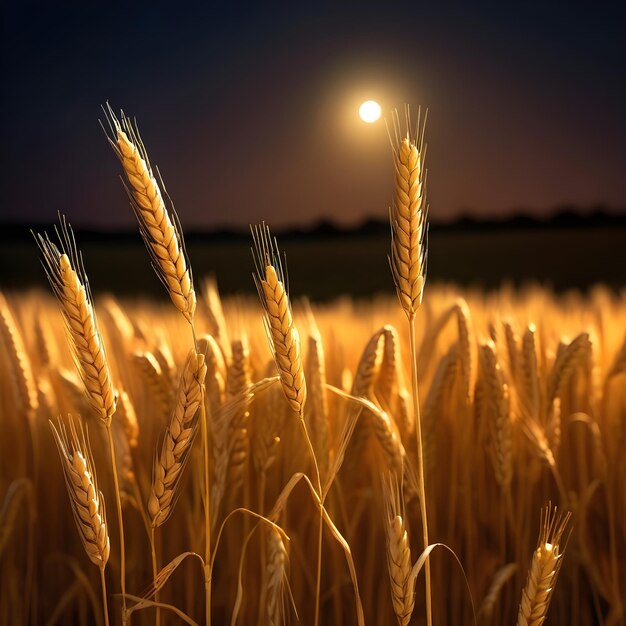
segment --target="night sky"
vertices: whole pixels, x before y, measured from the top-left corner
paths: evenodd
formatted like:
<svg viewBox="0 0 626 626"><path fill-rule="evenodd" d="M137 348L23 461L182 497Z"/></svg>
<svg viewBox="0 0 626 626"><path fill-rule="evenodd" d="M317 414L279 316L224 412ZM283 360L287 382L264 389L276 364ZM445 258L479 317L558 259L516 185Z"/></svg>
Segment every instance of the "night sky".
<svg viewBox="0 0 626 626"><path fill-rule="evenodd" d="M244 224L264 219L274 226L305 225L325 217L350 225L369 216L385 217L391 194L390 148L383 122L366 126L356 115L361 100L378 99L386 113L406 102L428 106L429 184L432 220L447 221L467 212L477 216L504 217L521 208L539 214L564 203L585 207L600 203L618 208L626 206L626 11L615 3L535 3L451 4L436 2L334 4L318 2L292 3L282 10L267 3L195 5L180 2L143 8L136 1L122 5L69 2L57 8L12 0L2 4L2 48L0 221L49 222L63 209L75 225L120 229L135 223L119 179L119 166L98 123L103 102L136 117L153 163L158 165L186 229Z"/></svg>

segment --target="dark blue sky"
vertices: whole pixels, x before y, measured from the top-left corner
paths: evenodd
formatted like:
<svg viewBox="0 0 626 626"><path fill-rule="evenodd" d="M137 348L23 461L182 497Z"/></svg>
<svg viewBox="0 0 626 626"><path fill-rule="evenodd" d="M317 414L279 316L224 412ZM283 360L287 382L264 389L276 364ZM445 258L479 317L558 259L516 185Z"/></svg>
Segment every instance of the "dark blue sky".
<svg viewBox="0 0 626 626"><path fill-rule="evenodd" d="M103 101L136 116L153 163L158 164L186 228L265 220L275 225L304 224L326 216L349 224L370 215L385 216L391 193L389 147L383 124L366 126L356 117L360 100L379 99L385 111L407 102L429 106L429 177L432 218L442 222L464 211L493 217L523 208L539 213L564 202L586 207L599 202L626 207L626 13L617 3L412 3L292 3L284 8L239 3L201 4L178 3L95 7L82 2L39 5L27 2L4 2L2 10L2 59L0 220L51 221L61 208L77 226L123 227L134 222L118 177L119 167L98 124Z"/></svg>

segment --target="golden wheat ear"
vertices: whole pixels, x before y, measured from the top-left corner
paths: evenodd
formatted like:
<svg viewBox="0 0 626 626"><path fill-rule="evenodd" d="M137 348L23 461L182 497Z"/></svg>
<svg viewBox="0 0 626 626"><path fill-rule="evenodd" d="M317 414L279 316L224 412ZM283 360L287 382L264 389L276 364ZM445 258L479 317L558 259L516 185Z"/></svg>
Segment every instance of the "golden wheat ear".
<svg viewBox="0 0 626 626"><path fill-rule="evenodd" d="M72 510L78 532L88 557L96 565L101 568L105 567L109 557L110 547L104 497L99 489L89 441L81 424L77 427L72 417L68 416L67 425L59 418L57 426L51 421L49 422L60 457Z"/></svg>
<svg viewBox="0 0 626 626"><path fill-rule="evenodd" d="M276 240L272 238L268 227L264 223L251 228L254 245L252 251L255 267L254 279L265 314L264 321L269 342L280 376L282 388L292 409L302 416L307 394L301 351L300 337L294 323L288 291L288 279L284 270Z"/></svg>
<svg viewBox="0 0 626 626"><path fill-rule="evenodd" d="M392 240L389 260L398 296L407 317L412 320L421 304L427 269L428 230L427 215L425 155L424 133L426 117L422 124L418 115L417 129L412 133L410 126L410 116L407 107L406 114L406 133L402 137L401 126L397 110L393 114L393 137L391 137L395 172L393 201L390 210L390 217Z"/></svg>
<svg viewBox="0 0 626 626"><path fill-rule="evenodd" d="M116 409L117 394L112 384L104 344L99 331L91 292L85 271L81 254L77 248L73 232L65 217L60 215L60 228L55 227L59 245L55 244L49 237L47 233L34 235L42 254L42 262L51 286L60 303L72 349L74 360L86 390L89 403L103 421L108 424Z"/></svg>
<svg viewBox="0 0 626 626"><path fill-rule="evenodd" d="M155 456L153 473L152 488L148 504L148 510L154 528L161 525L169 518L179 493L180 482L193 445L198 425L197 413L202 401L202 389L207 371L204 355L192 350L189 354L180 379L176 403L163 439L160 455Z"/></svg>
<svg viewBox="0 0 626 626"><path fill-rule="evenodd" d="M152 265L156 273L166 288L174 304L190 323L193 323L196 305L196 299L191 268L187 256L181 227L178 217L169 197L169 208L165 203L161 187L165 188L159 174L161 185L157 182L136 123L121 112L119 121L109 104L103 109L109 126L109 132L105 131L110 144L120 161L127 180L125 186L138 222L141 234L151 258Z"/></svg>
<svg viewBox="0 0 626 626"><path fill-rule="evenodd" d="M405 626L410 622L415 603L415 584L416 576L413 571L410 546L401 497L401 491L397 481L396 475L392 474L389 478L383 480L383 490L385 509L385 522L384 527L386 539L386 554L391 588L392 602L399 626Z"/></svg>
<svg viewBox="0 0 626 626"><path fill-rule="evenodd" d="M541 512L541 525L537 548L533 554L526 585L522 593L517 622L517 626L539 626L544 623L562 562L567 540L561 546L561 540L565 531L570 518L570 513L558 513L556 508L549 505Z"/></svg>

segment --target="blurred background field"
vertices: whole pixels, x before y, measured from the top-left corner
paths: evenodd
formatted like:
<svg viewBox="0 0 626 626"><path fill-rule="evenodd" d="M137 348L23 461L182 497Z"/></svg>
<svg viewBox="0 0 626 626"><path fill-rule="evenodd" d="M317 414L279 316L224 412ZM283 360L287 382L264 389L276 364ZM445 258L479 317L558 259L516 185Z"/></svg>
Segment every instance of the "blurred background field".
<svg viewBox="0 0 626 626"><path fill-rule="evenodd" d="M586 290L598 282L618 290L626 285L626 228L617 225L585 228L460 228L434 229L430 236L428 276L430 281L454 283L463 286L497 289L503 284L522 286L528 283L539 283L561 291L572 289ZM279 237L288 259L292 294L296 297L306 295L315 300L329 300L344 294L361 297L394 292L387 259L389 248L389 235L385 226L379 225L368 230L339 232L287 233ZM119 295L142 295L164 298L163 288L154 276L138 232L121 236L78 232L78 238L93 292L113 292ZM251 293L255 290L252 278L251 239L246 233L225 235L188 233L187 250L197 278L215 274L223 294ZM0 287L10 290L35 286L46 287L45 275L39 263L35 244L24 227L15 237L4 242L0 250Z"/></svg>

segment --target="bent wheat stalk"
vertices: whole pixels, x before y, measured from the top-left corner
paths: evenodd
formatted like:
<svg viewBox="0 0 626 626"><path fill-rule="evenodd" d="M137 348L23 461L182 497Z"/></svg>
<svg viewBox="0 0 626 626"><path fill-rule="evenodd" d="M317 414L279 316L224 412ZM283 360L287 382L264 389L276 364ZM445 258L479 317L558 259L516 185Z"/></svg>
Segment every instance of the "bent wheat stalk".
<svg viewBox="0 0 626 626"><path fill-rule="evenodd" d="M263 224L251 228L254 243L253 254L256 271L253 276L265 314L264 321L270 345L279 373L283 391L292 410L298 413L300 427L313 463L319 500L320 517L319 522L315 614L314 625L318 626L320 606L323 523L323 493L318 462L304 417L304 407L307 395L307 390L301 353L300 338L294 323L285 275L276 240L272 238L268 227Z"/></svg>
<svg viewBox="0 0 626 626"><path fill-rule="evenodd" d="M400 122L396 111L394 117L393 157L395 174L394 197L390 211L391 233L391 252L389 260L399 300L409 323L413 396L418 470L418 485L423 534L424 550L429 545L423 451L419 399L415 326L416 313L422 301L427 265L427 222L428 206L426 202L426 175L424 164L426 149L424 142L425 119L421 125L418 116L417 133L411 137L408 106L406 112L406 136L401 139ZM427 558L425 567L427 625L432 626L431 583L430 562Z"/></svg>

